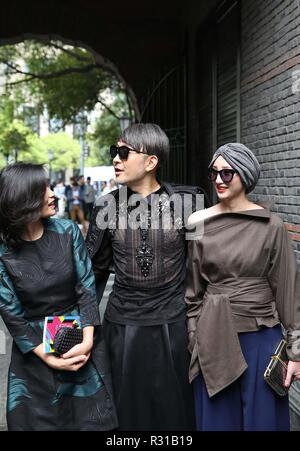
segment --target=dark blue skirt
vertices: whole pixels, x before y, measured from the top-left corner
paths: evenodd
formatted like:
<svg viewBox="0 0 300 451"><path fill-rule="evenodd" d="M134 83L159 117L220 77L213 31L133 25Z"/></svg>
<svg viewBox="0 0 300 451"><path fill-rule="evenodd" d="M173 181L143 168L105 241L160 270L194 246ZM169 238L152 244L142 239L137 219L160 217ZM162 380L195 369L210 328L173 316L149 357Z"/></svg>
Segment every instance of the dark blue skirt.
<svg viewBox="0 0 300 451"><path fill-rule="evenodd" d="M192 388L188 381L189 355L187 348L187 337L186 322L182 321L170 324L150 326L118 325L105 320L104 329L111 363L114 391L120 430L133 431L156 431L195 430L193 394Z"/></svg>
<svg viewBox="0 0 300 451"><path fill-rule="evenodd" d="M248 368L239 379L216 395L209 399L202 374L193 381L197 430L202 431L289 431L289 409L288 396L280 397L272 390L264 380L263 375L276 346L282 337L281 326L270 328L264 328L258 332L240 333L239 337L241 346Z"/></svg>

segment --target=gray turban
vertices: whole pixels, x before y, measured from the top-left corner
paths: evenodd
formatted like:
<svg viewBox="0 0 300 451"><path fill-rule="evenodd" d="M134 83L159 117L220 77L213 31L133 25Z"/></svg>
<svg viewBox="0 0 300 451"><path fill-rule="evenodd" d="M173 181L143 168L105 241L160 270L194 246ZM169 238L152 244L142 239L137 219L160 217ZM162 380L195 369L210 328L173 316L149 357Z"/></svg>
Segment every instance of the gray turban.
<svg viewBox="0 0 300 451"><path fill-rule="evenodd" d="M236 170L241 178L242 182L246 189L246 193L251 192L254 188L259 178L260 174L260 166L258 161L252 151L244 145L240 143L228 143L218 148L214 154L212 159L208 167L211 167L216 159L221 155L233 169Z"/></svg>

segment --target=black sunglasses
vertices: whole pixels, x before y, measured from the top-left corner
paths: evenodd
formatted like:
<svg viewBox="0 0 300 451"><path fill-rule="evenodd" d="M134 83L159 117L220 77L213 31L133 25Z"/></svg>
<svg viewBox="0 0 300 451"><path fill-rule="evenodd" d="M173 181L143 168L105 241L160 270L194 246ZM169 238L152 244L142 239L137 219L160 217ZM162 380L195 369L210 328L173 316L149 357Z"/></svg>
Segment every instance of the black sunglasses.
<svg viewBox="0 0 300 451"><path fill-rule="evenodd" d="M208 174L208 178L212 181L214 181L217 179L218 173L224 183L230 183L232 180L235 173L238 173L233 169L223 169L219 171L216 170L212 168L209 168Z"/></svg>
<svg viewBox="0 0 300 451"><path fill-rule="evenodd" d="M148 152L145 152L124 146L111 145L110 148L110 155L113 160L118 154L121 160L127 160L128 158L129 152L133 152L146 154Z"/></svg>

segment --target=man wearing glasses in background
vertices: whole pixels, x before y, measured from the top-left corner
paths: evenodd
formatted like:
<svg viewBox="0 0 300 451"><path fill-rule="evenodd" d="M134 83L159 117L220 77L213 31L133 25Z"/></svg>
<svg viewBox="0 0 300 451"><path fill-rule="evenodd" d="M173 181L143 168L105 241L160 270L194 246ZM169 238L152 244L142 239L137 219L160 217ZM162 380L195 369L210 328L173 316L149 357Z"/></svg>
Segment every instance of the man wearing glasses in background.
<svg viewBox="0 0 300 451"><path fill-rule="evenodd" d="M111 145L110 152L115 170L116 182L124 186L100 199L101 205L95 205L87 239L87 245L95 273L98 295L100 300L112 265L115 273L115 280L104 317L103 330L110 357L115 400L118 414L120 430L162 430L169 431L194 429L194 409L192 393L188 378L189 360L184 299L185 283L186 251L185 229L179 213L180 208L173 207L170 197L175 194L182 198L187 194L192 201L190 208L195 209L194 201L198 194L203 193L200 188L159 182L156 169L169 157L169 139L157 124L133 124L123 131L116 145ZM164 226L164 215L171 212L169 226Z"/></svg>

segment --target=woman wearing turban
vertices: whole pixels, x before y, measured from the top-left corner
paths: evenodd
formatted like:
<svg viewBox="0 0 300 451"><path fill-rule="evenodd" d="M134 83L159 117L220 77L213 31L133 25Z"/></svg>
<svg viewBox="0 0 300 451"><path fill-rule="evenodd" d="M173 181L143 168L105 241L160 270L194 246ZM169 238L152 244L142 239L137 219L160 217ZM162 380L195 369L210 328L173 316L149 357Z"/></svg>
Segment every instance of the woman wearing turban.
<svg viewBox="0 0 300 451"><path fill-rule="evenodd" d="M211 208L196 212L190 216L189 223L194 235L189 242L189 263L186 298L188 309L189 348L191 353L190 376L194 389L197 425L197 430L289 430L289 409L287 396L280 396L264 381L264 372L276 347L282 338L281 323L286 330L288 367L284 385L288 388L293 378L300 379L300 310L299 279L295 257L282 219L268 209L249 200L246 195L254 189L260 174L260 166L254 154L241 143L230 143L220 147L215 153L209 166L209 176L219 197L219 203Z"/></svg>

